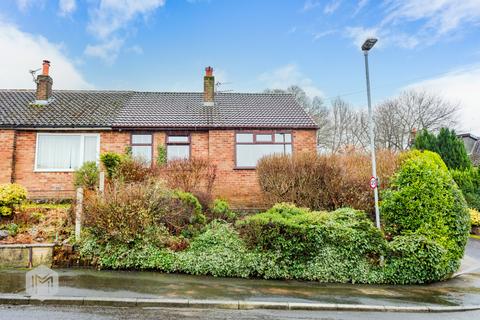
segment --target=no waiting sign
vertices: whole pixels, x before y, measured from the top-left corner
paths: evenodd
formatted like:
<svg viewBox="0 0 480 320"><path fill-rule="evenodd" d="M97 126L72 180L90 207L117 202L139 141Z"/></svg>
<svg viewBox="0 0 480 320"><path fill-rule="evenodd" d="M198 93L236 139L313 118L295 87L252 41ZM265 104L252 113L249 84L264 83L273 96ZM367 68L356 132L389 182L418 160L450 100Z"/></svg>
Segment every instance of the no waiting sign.
<svg viewBox="0 0 480 320"><path fill-rule="evenodd" d="M369 183L370 184L370 188L373 190L377 188L378 186L378 179L376 177L372 176Z"/></svg>

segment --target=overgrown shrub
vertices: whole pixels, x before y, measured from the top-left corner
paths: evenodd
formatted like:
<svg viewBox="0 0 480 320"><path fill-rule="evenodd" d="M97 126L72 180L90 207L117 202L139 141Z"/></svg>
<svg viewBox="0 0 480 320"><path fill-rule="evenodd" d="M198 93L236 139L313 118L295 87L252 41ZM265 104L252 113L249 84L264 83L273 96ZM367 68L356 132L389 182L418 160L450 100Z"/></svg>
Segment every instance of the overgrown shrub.
<svg viewBox="0 0 480 320"><path fill-rule="evenodd" d="M122 159L122 155L112 152L107 152L102 154L101 153L100 159L102 163L105 168L107 175L107 176L110 180L113 176L116 170L117 166L121 163Z"/></svg>
<svg viewBox="0 0 480 320"><path fill-rule="evenodd" d="M463 255L470 227L469 218L466 203L460 191L450 175L446 166L438 154L428 151L421 152L417 151L404 160L400 169L392 180L392 189L384 192L381 210L384 221L384 229L391 237L415 235L427 237L445 250L448 257L447 262L444 262L443 252L441 257L433 258L429 261L442 261L443 275L433 274L436 280L442 279L456 270ZM428 272L419 265L417 273ZM440 249L431 251L439 253Z"/></svg>
<svg viewBox="0 0 480 320"><path fill-rule="evenodd" d="M145 181L151 178L156 176L156 171L153 167L141 160L130 157L123 157L119 163L115 167L114 171L112 175L112 179L125 183L136 183Z"/></svg>
<svg viewBox="0 0 480 320"><path fill-rule="evenodd" d="M223 199L215 199L210 210L212 215L214 219L219 219L227 221L231 221L235 219L236 215L230 208L230 207L227 201Z"/></svg>
<svg viewBox="0 0 480 320"><path fill-rule="evenodd" d="M164 227L170 234L177 235L184 233L190 236L195 227L204 223L205 219L200 205L193 195L183 192L170 190L161 183L148 181L138 183L113 183L107 186L103 195L92 193L85 200L85 225L91 228L96 236L107 241L118 241L126 243L130 243L144 236L147 231L161 231Z"/></svg>
<svg viewBox="0 0 480 320"><path fill-rule="evenodd" d="M93 161L89 161L84 163L80 168L75 171L74 176L74 187L82 187L90 190L94 190L98 186L99 178L99 172L97 164Z"/></svg>
<svg viewBox="0 0 480 320"><path fill-rule="evenodd" d="M435 240L421 234L411 234L403 236L396 236L393 241L389 242L387 248L387 261L385 271L385 278L388 283L399 284L419 284L443 280L450 274L452 267L449 263L449 256L447 250Z"/></svg>
<svg viewBox="0 0 480 320"><path fill-rule="evenodd" d="M178 189L195 194L201 201L204 206L207 208L212 200L212 191L216 177L216 166L209 163L209 160L195 158L191 159L185 160L182 159L170 161L160 169L160 176L166 181L168 186L173 189Z"/></svg>
<svg viewBox="0 0 480 320"><path fill-rule="evenodd" d="M214 221L206 227L205 231L193 240L187 250L179 252L177 256L178 260L176 269L186 273L198 275L209 275L227 277L246 277L255 275L256 255L248 250L236 231L227 224L216 221Z"/></svg>
<svg viewBox="0 0 480 320"><path fill-rule="evenodd" d="M26 200L27 194L26 189L22 186L18 184L12 183L14 184L0 184L0 216L11 216L14 212L15 206L19 205Z"/></svg>
<svg viewBox="0 0 480 320"><path fill-rule="evenodd" d="M347 255L355 255L359 254L374 257L378 256L382 251L383 240L381 232L375 228L364 212L346 208L331 212L319 212L311 211L305 208L299 208L291 204L278 204L265 212L248 217L238 222L241 235L250 246L264 250L281 252L284 257L293 261L303 261L319 253L327 246L341 247Z"/></svg>
<svg viewBox="0 0 480 320"><path fill-rule="evenodd" d="M344 154L328 155L319 155L312 153L306 153L292 156L286 155L276 155L268 156L260 160L257 166L259 184L269 203L289 202L316 210L333 210L343 207L351 207L368 212L373 212L374 203L371 190L368 182L371 175L371 162L369 154L353 151ZM390 177L397 168L397 155L389 151L378 151L378 172L382 188L388 187Z"/></svg>

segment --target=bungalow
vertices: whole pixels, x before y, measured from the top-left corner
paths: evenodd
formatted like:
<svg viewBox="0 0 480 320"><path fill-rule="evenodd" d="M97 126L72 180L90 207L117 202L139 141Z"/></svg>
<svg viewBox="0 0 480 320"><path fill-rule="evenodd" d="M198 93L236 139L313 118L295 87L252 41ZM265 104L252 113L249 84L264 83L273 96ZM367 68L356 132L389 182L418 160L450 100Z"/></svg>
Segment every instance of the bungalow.
<svg viewBox="0 0 480 320"><path fill-rule="evenodd" d="M0 89L0 183L16 182L26 187L31 198L68 198L74 195L72 183L73 171L87 161L98 161L100 154L109 151L123 153L130 146L133 156L140 156L150 162L157 158L157 145L165 145L168 159L200 157L207 159L217 166L217 177L214 188L215 196L227 198L233 205L245 207L258 205L261 199L255 168L258 159L265 155L276 153L290 154L316 150L316 124L290 94L238 93L216 93L212 67L206 68L203 92L164 92L52 90L53 81L49 74L50 61L44 60L42 74L36 77L37 90Z"/></svg>
<svg viewBox="0 0 480 320"><path fill-rule="evenodd" d="M470 158L472 162L475 166L479 166L480 164L480 138L470 133L462 133L464 134L459 134L458 137L462 139L464 143L467 153Z"/></svg>

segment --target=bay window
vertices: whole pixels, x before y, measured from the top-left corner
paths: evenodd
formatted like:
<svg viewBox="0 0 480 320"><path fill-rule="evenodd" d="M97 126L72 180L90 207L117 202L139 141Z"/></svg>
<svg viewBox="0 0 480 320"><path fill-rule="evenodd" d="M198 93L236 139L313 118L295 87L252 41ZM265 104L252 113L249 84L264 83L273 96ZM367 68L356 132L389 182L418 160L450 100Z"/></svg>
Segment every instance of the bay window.
<svg viewBox="0 0 480 320"><path fill-rule="evenodd" d="M35 171L73 171L81 166L84 162L91 161L98 161L99 151L99 141L100 139L98 134L75 134L37 133L37 139L35 161Z"/></svg>
<svg viewBox="0 0 480 320"><path fill-rule="evenodd" d="M169 161L173 160L186 159L190 159L190 135L185 135L173 134L167 136L167 160Z"/></svg>
<svg viewBox="0 0 480 320"><path fill-rule="evenodd" d="M152 161L153 147L153 139L152 134L146 133L147 134L138 133L134 133L131 137L131 147L132 157L140 161L142 161L149 165L150 165Z"/></svg>
<svg viewBox="0 0 480 320"><path fill-rule="evenodd" d="M235 137L236 141L235 151L236 157L236 168L255 168L259 159L267 155L276 154L292 154L292 135L288 132L275 132L267 133L263 132L259 133L251 132L237 132Z"/></svg>

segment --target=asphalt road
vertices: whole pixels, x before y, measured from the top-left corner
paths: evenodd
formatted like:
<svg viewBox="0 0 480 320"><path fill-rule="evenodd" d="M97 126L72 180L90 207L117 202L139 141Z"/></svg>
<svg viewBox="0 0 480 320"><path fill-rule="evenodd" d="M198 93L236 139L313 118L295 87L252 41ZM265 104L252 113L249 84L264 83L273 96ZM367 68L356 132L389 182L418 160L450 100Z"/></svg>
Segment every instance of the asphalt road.
<svg viewBox="0 0 480 320"><path fill-rule="evenodd" d="M334 312L330 311L320 312L298 311L252 310L241 311L239 310L216 310L194 309L177 309L165 308L161 309L153 308L127 308L93 307L39 306L0 306L0 320L31 320L50 320L69 319L82 320L93 319L97 320L118 319L151 319L174 320L199 319L230 319L234 320L255 319L269 320L270 319L295 319L304 320L316 319L335 320L339 319L344 320L363 319L367 320L386 319L393 320L436 319L440 320L453 319L463 320L480 319L480 311L476 311L455 313L421 313L417 314L409 313L348 312Z"/></svg>

